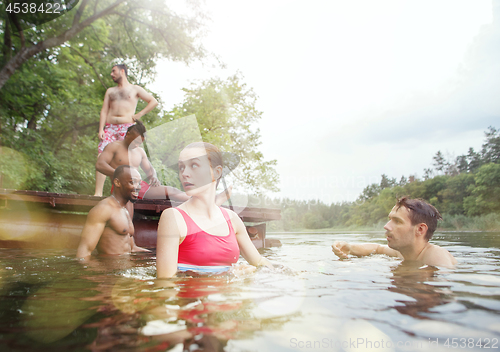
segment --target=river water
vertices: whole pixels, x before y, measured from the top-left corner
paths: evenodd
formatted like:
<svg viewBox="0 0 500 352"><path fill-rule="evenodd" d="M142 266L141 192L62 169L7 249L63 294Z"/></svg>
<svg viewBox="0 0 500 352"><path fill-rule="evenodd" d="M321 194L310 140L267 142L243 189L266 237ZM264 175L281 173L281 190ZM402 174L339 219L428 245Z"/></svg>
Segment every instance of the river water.
<svg viewBox="0 0 500 352"><path fill-rule="evenodd" d="M448 249L459 261L456 269L417 268L401 264L399 260L380 255L339 261L329 247L334 240L384 243L383 233L361 234L295 234L267 234L281 241L284 246L262 250L263 255L278 265L274 271L263 267L251 274L227 274L218 276L186 277L160 281L155 279L155 253L128 256L95 258L84 264L74 259L74 251L66 250L53 251L9 249L0 249L0 351L7 351L272 351L403 351L496 350L500 349L500 233L437 233L432 242Z"/></svg>

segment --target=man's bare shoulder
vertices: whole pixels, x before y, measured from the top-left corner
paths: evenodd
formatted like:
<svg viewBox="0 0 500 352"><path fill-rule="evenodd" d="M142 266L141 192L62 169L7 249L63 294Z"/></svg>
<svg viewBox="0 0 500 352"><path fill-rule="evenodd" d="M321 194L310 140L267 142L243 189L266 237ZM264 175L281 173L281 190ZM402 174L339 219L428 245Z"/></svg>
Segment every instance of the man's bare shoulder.
<svg viewBox="0 0 500 352"><path fill-rule="evenodd" d="M136 147L138 148L135 148L141 155L146 156L145 150L141 147Z"/></svg>
<svg viewBox="0 0 500 352"><path fill-rule="evenodd" d="M105 94L107 95L111 94L119 89L117 88L119 87L113 86L115 87L111 87L107 89Z"/></svg>
<svg viewBox="0 0 500 352"><path fill-rule="evenodd" d="M134 89L137 93L142 92L140 93L144 92L147 92L144 88L138 85L132 85L132 89Z"/></svg>
<svg viewBox="0 0 500 352"><path fill-rule="evenodd" d="M431 244L426 251L422 260L425 264L435 266L448 267L452 267L456 265L457 261L452 255L449 251L439 246Z"/></svg>
<svg viewBox="0 0 500 352"><path fill-rule="evenodd" d="M140 98L146 101L154 100L154 98L152 94L142 87L135 85L134 84L133 89L136 95L136 97Z"/></svg>
<svg viewBox="0 0 500 352"><path fill-rule="evenodd" d="M147 156L145 150L141 147L138 147L134 148L129 148L131 149L126 148L129 154L132 155L136 155L134 156L140 155L142 159L143 158L147 159ZM118 141L116 142L120 142L122 141Z"/></svg>
<svg viewBox="0 0 500 352"><path fill-rule="evenodd" d="M103 152L107 151L108 152L114 152L119 149L122 148L124 148L122 141L115 141L106 145L106 146L103 151Z"/></svg>
<svg viewBox="0 0 500 352"><path fill-rule="evenodd" d="M108 197L102 200L91 209L88 214L88 217L105 219L109 219L113 213L117 210L115 204L114 206L113 199L110 198L112 197Z"/></svg>

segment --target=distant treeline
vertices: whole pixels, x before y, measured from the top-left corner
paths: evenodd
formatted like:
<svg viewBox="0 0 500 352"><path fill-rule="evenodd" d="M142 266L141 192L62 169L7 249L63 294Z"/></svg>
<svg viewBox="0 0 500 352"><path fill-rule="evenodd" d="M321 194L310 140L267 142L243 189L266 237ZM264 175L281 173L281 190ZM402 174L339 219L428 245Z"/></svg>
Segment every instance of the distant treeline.
<svg viewBox="0 0 500 352"><path fill-rule="evenodd" d="M461 155L452 160L447 160L439 150L433 158L433 168L425 169L423 180L415 176L403 177L399 180L382 175L380 183L371 184L364 189L356 201L330 204L325 204L319 201L299 201L288 199L273 200L282 210L282 220L270 225L272 229L290 231L301 229L318 229L322 228L355 229L365 228L382 229L388 214L394 205L396 198L406 195L415 198L423 198L435 206L443 214L444 221L440 223L440 227L461 230L500 230L500 130L490 126L485 133L485 141L480 152L470 148L466 155ZM270 201L262 199L253 199L254 202Z"/></svg>

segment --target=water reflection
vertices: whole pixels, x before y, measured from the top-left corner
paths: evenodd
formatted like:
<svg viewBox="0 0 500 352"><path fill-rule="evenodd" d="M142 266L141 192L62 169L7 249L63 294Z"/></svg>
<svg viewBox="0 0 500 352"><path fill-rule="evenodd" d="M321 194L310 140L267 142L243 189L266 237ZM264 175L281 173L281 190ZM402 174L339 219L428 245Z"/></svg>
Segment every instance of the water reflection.
<svg viewBox="0 0 500 352"><path fill-rule="evenodd" d="M328 343L332 351L342 349L334 347L350 338L409 344L406 351L421 351L431 341L445 341L449 338L499 339L500 283L499 248L487 247L496 241L492 234L465 234L438 234L438 243L450 250L460 262L455 270L439 270L429 267L420 268L380 255L343 261L333 258L329 246L336 239L371 243L371 235L296 235L280 236L283 247L267 250L263 254L269 259L293 268L271 271L264 269L250 275L226 275L203 277L181 277L169 280L156 281L154 253L110 258L103 257L84 263L74 260L74 252L31 250L0 250L0 349L5 350L27 351L40 350L132 350L155 351L171 349L175 351L192 350L217 351L221 350L274 351L300 350L299 345Z"/></svg>
<svg viewBox="0 0 500 352"><path fill-rule="evenodd" d="M2 345L7 345L16 350L32 350L35 346L60 349L90 349L95 351L143 348L155 350L182 346L184 350L222 351L230 339L251 338L255 332L264 328L270 330L278 328L289 320L284 316L258 317L254 312L260 303L276 298L276 292L251 292L255 285L255 273L242 276L227 274L214 276L182 277L166 280L155 280L154 257L141 256L107 258L99 257L84 263L68 258L34 258L27 260L19 257L9 264L14 277L10 277L10 282L3 282L0 292L0 325ZM265 283L273 273L258 274Z"/></svg>
<svg viewBox="0 0 500 352"><path fill-rule="evenodd" d="M268 293L264 296L248 290L255 280L255 274L249 274L242 277L229 274L212 276L187 277L167 280L156 280L153 286L146 289L141 289L142 294L148 291L148 304L141 309L142 316L146 323L140 331L142 335L149 336L154 340L173 346L182 340L184 350L216 351L222 350L229 340L234 339L251 338L254 332L264 329L275 329L289 320L286 316L258 317L256 308L264 301L273 299L273 295Z"/></svg>
<svg viewBox="0 0 500 352"><path fill-rule="evenodd" d="M420 267L417 263L402 262L399 266L392 270L392 277L391 281L392 285L387 290L404 295L410 299L396 299L397 302L402 304L394 307L399 313L404 314L420 319L433 319L426 314L431 313L431 308L449 303L454 301L454 295L450 289L450 285L446 285L445 279L439 275L439 269L429 266Z"/></svg>

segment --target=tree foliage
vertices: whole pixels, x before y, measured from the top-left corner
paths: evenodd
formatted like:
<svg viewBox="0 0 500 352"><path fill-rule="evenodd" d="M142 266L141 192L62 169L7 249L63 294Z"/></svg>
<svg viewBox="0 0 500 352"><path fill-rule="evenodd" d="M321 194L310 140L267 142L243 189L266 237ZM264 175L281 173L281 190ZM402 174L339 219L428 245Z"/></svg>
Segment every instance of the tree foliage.
<svg viewBox="0 0 500 352"><path fill-rule="evenodd" d="M156 59L165 58L187 62L204 57L205 52L198 40L203 33L204 15L196 2L188 2L190 10L182 14L174 13L164 0L151 0L139 1L83 0L77 8L51 22L17 32L12 28L12 24L4 19L0 23L0 68L0 120L1 146L6 150L17 151L29 166L17 179L24 180L15 187L35 190L91 194L93 189L98 140L97 133L100 112L105 90L114 84L109 76L112 64L126 62L129 67L129 81L134 84L143 85L153 78ZM147 123L152 123L158 118L159 110L155 110L142 118Z"/></svg>
<svg viewBox="0 0 500 352"><path fill-rule="evenodd" d="M376 227L381 229L397 198L403 196L425 199L435 206L444 216L445 223L460 228L469 221L475 229L499 229L497 220L500 215L500 130L490 127L485 133L485 141L480 152L475 152L471 147L466 155L459 156L456 160L447 160L440 151L433 158L434 169L427 169L426 176L421 180L414 176L402 177L399 182L383 174L379 183L374 183L366 187L355 202L351 202L327 205L315 200L305 201L277 200L282 209L282 226L283 230L310 229L332 227L345 228ZM472 217L482 216L480 221Z"/></svg>
<svg viewBox="0 0 500 352"><path fill-rule="evenodd" d="M471 190L471 195L465 199L465 210L468 215L475 215L486 214L494 212L500 212L500 164L492 163L481 166L475 176L475 186L469 190Z"/></svg>
<svg viewBox="0 0 500 352"><path fill-rule="evenodd" d="M191 16L180 15L172 11L164 0L82 0L77 7L64 15L50 22L24 30L13 21L2 20L0 29L3 39L0 61L0 89L2 89L11 76L26 63L34 59L44 59L47 55L56 60L61 46L65 45L74 48L75 52L90 64L97 62L96 56L106 57L113 56L134 61L139 69L146 73L151 73L157 58L187 61L204 56L204 51L197 40L201 32L202 24L205 17L196 2L190 0Z"/></svg>
<svg viewBox="0 0 500 352"><path fill-rule="evenodd" d="M247 87L239 73L225 80L214 78L192 84L189 88L184 89L185 93L184 101L165 115L162 121L167 121L181 118L191 114L195 115L199 126L202 139L217 146L223 151L236 153L241 159L241 164L235 173L236 179L250 191L259 194L264 190L277 191L278 175L275 170L276 160L266 161L258 148L261 143L259 129L254 127L256 122L260 120L262 113L255 108L257 97L252 89Z"/></svg>

